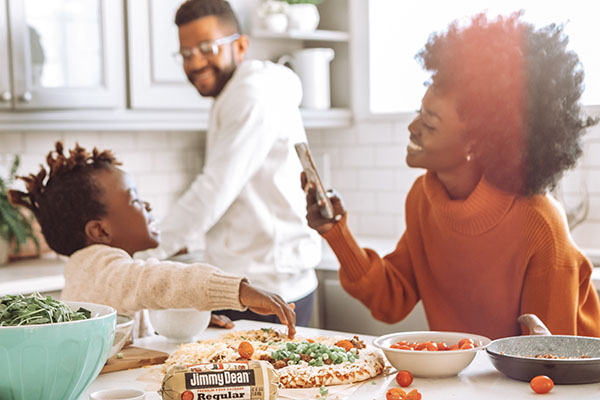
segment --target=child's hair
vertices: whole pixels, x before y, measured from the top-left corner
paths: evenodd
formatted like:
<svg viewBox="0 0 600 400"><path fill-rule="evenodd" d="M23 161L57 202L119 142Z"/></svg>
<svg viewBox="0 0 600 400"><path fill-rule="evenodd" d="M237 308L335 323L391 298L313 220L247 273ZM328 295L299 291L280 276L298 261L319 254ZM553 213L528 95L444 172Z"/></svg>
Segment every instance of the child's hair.
<svg viewBox="0 0 600 400"><path fill-rule="evenodd" d="M69 256L76 251L86 246L85 225L91 220L100 218L106 214L105 206L102 201L102 190L95 182L93 176L97 171L108 170L120 164L115 158L110 150L99 151L95 147L91 154L77 143L74 149L70 150L68 156L63 155L63 143L58 141L55 146L55 150L50 152L46 159L49 169L48 173L43 165L37 175L22 176L18 177L26 183L26 193L14 190L10 190L8 194L12 204L24 206L32 211L41 227L43 235L50 248L60 254Z"/></svg>

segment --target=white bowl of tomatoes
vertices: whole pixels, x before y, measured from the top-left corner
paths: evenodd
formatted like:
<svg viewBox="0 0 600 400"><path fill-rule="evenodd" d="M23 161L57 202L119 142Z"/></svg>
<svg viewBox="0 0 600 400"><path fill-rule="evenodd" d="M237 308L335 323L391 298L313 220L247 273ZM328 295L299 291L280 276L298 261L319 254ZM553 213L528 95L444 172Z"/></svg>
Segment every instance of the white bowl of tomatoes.
<svg viewBox="0 0 600 400"><path fill-rule="evenodd" d="M455 376L472 362L477 352L483 349L491 342L489 338L469 333L434 331L413 331L387 334L373 339L373 345L382 350L391 365L400 371L405 370L410 371L415 377L436 378Z"/></svg>

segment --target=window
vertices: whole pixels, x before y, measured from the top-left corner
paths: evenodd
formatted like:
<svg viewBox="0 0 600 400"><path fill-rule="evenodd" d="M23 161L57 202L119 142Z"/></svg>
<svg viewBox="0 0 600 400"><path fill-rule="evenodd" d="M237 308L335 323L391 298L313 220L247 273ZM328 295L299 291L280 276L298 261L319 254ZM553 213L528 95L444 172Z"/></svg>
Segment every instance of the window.
<svg viewBox="0 0 600 400"><path fill-rule="evenodd" d="M413 2L393 0L369 0L369 30L370 68L369 103L370 111L375 114L384 113L411 112L419 108L421 99L425 91L424 83L429 79L429 74L423 70L414 57L427 41L430 33L444 30L452 20L468 20L470 16L485 11L491 17L501 14L506 15L518 10L524 9L523 19L539 27L554 23L565 23L564 31L569 37L569 48L577 53L584 68L586 89L582 98L583 105L600 105L600 51L598 51L597 38L600 38L600 25L597 19L598 14L595 2L584 0L574 0L559 2L543 2L536 0L468 0Z"/></svg>

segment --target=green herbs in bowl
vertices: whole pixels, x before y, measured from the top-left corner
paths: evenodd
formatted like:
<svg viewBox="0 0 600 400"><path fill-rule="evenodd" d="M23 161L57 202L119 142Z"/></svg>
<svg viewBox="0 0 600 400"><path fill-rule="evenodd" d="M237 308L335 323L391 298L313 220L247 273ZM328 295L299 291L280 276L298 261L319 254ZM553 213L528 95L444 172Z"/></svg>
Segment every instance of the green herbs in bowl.
<svg viewBox="0 0 600 400"><path fill-rule="evenodd" d="M37 292L29 296L17 295L6 295L0 298L0 326L11 326L34 325L74 321L78 320L89 319L91 315L90 311L84 308L80 308L76 311L71 310L65 303L54 299L50 296L44 297Z"/></svg>
<svg viewBox="0 0 600 400"><path fill-rule="evenodd" d="M0 400L77 400L97 376L107 360L115 336L116 310L110 306L85 302L59 301L37 295L31 296L0 296L0 382Z"/></svg>

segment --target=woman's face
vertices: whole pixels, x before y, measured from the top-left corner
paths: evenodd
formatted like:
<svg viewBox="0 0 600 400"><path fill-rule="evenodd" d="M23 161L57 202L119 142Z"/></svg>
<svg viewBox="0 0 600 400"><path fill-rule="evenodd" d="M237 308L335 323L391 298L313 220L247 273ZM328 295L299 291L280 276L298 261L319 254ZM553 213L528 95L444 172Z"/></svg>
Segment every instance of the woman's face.
<svg viewBox="0 0 600 400"><path fill-rule="evenodd" d="M448 173L465 166L469 162L465 159L469 151L465 135L466 125L459 117L457 110L457 103L455 97L450 94L440 92L431 84L422 100L422 104L419 113L409 126L410 140L407 150L406 162L411 167L422 168L439 173Z"/></svg>
<svg viewBox="0 0 600 400"><path fill-rule="evenodd" d="M94 177L103 192L103 199L106 209L106 214L102 219L105 228L110 236L110 246L120 248L132 256L135 252L157 247L160 239L160 233L154 225L154 218L150 212L150 204L138 198L136 187L131 177L117 167L112 169L98 172Z"/></svg>

